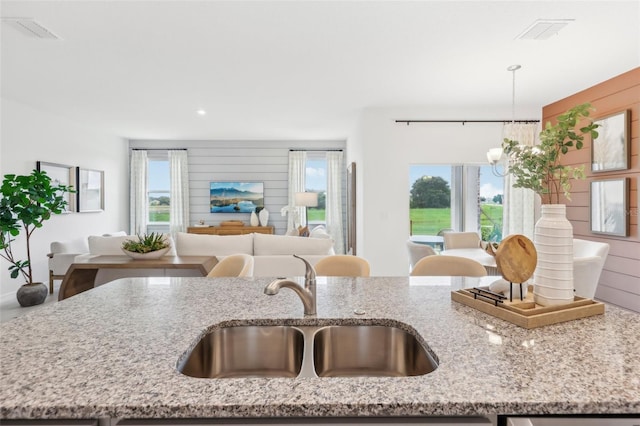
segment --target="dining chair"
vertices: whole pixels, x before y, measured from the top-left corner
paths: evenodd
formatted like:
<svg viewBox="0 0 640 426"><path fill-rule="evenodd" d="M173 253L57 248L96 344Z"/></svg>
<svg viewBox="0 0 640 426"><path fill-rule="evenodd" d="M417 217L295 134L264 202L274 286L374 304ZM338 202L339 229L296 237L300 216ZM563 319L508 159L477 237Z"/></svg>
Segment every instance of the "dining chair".
<svg viewBox="0 0 640 426"><path fill-rule="evenodd" d="M410 267L412 271L417 262L424 257L429 256L435 255L437 254L433 248L427 244L423 244L417 243L409 239L406 244L408 250Z"/></svg>
<svg viewBox="0 0 640 426"><path fill-rule="evenodd" d="M206 277L249 277L253 276L254 262L253 256L245 254L233 254L225 257L212 268Z"/></svg>
<svg viewBox="0 0 640 426"><path fill-rule="evenodd" d="M411 276L462 276L479 277L486 276L487 272L484 266L473 259L455 256L435 255L437 256L427 256L418 261L411 272Z"/></svg>
<svg viewBox="0 0 640 426"><path fill-rule="evenodd" d="M464 248L480 248L480 238L477 232L444 232L443 235L444 245L444 249L446 250Z"/></svg>
<svg viewBox="0 0 640 426"><path fill-rule="evenodd" d="M314 266L317 276L332 276L355 277L370 277L370 266L367 260L361 257L349 255L333 255L320 259Z"/></svg>

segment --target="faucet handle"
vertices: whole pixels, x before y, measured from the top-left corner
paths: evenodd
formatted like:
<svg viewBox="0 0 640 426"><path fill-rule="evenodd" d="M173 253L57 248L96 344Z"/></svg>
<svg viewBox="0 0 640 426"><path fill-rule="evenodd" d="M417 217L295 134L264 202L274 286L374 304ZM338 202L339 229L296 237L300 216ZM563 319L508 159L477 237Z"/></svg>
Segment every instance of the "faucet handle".
<svg viewBox="0 0 640 426"><path fill-rule="evenodd" d="M307 281L311 280L315 281L316 277L316 272L313 266L305 259L304 258L297 255L293 254L294 257L299 259L303 261L305 264L306 269L305 276L305 280Z"/></svg>

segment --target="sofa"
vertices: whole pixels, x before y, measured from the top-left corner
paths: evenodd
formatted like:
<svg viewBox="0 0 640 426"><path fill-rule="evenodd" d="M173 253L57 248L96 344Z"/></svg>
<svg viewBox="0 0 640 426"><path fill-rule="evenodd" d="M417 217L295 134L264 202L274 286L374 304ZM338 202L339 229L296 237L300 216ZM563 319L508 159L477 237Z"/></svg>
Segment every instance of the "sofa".
<svg viewBox="0 0 640 426"><path fill-rule="evenodd" d="M84 237L61 241L55 241L50 244L50 253L47 254L48 258L49 276L49 292L53 294L54 286L54 280L62 280L66 272L77 256L88 253L89 251L88 239ZM126 232L121 231L103 234L104 237L113 236L127 236Z"/></svg>
<svg viewBox="0 0 640 426"><path fill-rule="evenodd" d="M248 254L254 257L254 276L278 277L303 276L305 272L305 264L292 256L294 254L302 256L313 265L322 258L335 254L333 241L323 229L314 229L309 237L302 237L255 233L240 235L210 235L183 233L176 233L175 240L169 237L171 248L167 256L216 256L219 260L231 254ZM89 260L93 257L103 255L123 255L121 248L123 241L136 237L126 235L92 236L86 237L86 251L82 253L71 253L68 257L73 256L73 261L68 263L67 268L73 262ZM111 269L98 271L95 281L96 286L122 277L143 276L157 276L160 272L164 277L174 273L183 276L190 276L198 272L191 270L162 270L144 269L128 270ZM62 255L56 253L50 260L50 264L57 257ZM64 273L57 267L58 276L64 277Z"/></svg>

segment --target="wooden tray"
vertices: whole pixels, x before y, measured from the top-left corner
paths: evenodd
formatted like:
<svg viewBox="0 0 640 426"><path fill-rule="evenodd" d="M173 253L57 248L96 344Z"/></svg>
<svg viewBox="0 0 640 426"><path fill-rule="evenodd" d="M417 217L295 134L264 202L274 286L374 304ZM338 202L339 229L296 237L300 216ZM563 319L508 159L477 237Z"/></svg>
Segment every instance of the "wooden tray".
<svg viewBox="0 0 640 426"><path fill-rule="evenodd" d="M604 304L588 299L576 296L574 302L558 306L543 307L534 303L531 288L524 300L515 299L511 302L507 299L495 306L494 302L480 298L475 298L470 288L450 292L452 300L474 308L480 311L517 325L524 328L529 329L587 317L604 313Z"/></svg>

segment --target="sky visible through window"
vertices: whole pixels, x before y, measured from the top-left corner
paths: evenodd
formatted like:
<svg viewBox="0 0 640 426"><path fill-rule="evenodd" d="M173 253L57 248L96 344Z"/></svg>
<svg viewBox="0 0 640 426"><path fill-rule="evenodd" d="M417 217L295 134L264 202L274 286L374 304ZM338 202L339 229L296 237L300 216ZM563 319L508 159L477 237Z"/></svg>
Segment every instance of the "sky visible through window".
<svg viewBox="0 0 640 426"><path fill-rule="evenodd" d="M168 191L170 188L170 183L169 162L165 160L166 161L148 161L148 179L149 191Z"/></svg>
<svg viewBox="0 0 640 426"><path fill-rule="evenodd" d="M306 164L306 179L305 186L308 191L321 192L326 191L327 180L326 171L326 159L307 159Z"/></svg>

